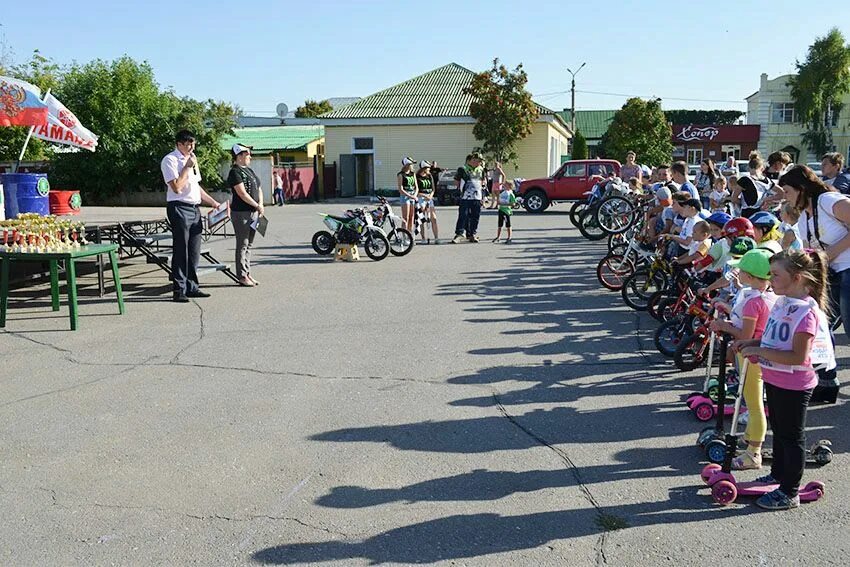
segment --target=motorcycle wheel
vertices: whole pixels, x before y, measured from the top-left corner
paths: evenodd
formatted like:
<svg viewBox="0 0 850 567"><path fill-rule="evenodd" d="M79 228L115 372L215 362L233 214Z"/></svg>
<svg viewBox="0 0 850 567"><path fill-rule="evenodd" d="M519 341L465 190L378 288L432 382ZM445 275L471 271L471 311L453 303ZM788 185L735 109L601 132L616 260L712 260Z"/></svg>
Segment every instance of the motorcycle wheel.
<svg viewBox="0 0 850 567"><path fill-rule="evenodd" d="M370 232L365 238L364 247L366 253L369 258L375 261L380 261L387 257L391 248L386 236L382 234L374 232Z"/></svg>
<svg viewBox="0 0 850 567"><path fill-rule="evenodd" d="M403 256L409 253L412 249L414 245L414 239L412 234L409 230L402 228L396 228L388 237L390 248L390 252L395 256Z"/></svg>
<svg viewBox="0 0 850 567"><path fill-rule="evenodd" d="M321 255L328 255L332 253L336 246L336 239L329 231L317 231L312 238L312 246L315 252Z"/></svg>

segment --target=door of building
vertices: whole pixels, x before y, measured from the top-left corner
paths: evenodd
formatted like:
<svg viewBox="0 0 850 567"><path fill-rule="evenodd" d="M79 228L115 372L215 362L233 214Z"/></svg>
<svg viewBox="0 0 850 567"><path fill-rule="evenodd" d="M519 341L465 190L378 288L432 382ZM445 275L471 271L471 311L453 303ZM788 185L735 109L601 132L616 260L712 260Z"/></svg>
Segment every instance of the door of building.
<svg viewBox="0 0 850 567"><path fill-rule="evenodd" d="M694 165L698 164L702 161L703 157L703 148L699 148L695 149L687 149L687 163Z"/></svg>
<svg viewBox="0 0 850 567"><path fill-rule="evenodd" d="M354 197L357 193L356 170L356 156L352 154L340 154L340 195L343 197Z"/></svg>
<svg viewBox="0 0 850 567"><path fill-rule="evenodd" d="M374 154L369 154L355 154L356 162L356 194L359 196L366 196L374 194Z"/></svg>

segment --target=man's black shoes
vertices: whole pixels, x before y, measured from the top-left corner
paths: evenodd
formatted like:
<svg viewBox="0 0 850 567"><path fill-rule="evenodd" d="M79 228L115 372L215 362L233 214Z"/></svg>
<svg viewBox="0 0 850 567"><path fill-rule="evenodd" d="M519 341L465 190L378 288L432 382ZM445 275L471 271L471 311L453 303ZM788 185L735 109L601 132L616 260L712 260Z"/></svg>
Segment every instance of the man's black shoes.
<svg viewBox="0 0 850 567"><path fill-rule="evenodd" d="M198 290L194 292L188 292L186 293L186 297L191 298L207 298L211 296L209 293L204 292L200 290Z"/></svg>
<svg viewBox="0 0 850 567"><path fill-rule="evenodd" d="M183 303L187 303L190 301L186 294L179 293L175 293L173 296L173 300L174 302Z"/></svg>

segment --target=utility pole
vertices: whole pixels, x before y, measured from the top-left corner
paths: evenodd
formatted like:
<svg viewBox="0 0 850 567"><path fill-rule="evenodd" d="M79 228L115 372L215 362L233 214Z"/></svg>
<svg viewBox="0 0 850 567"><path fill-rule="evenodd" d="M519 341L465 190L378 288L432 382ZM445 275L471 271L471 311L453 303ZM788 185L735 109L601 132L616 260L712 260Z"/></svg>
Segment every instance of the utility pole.
<svg viewBox="0 0 850 567"><path fill-rule="evenodd" d="M583 62L576 72L572 72L568 67L567 70L572 76L571 89L571 126L573 137L575 134L576 129L576 125L575 92L575 77L581 70L586 64L586 62Z"/></svg>

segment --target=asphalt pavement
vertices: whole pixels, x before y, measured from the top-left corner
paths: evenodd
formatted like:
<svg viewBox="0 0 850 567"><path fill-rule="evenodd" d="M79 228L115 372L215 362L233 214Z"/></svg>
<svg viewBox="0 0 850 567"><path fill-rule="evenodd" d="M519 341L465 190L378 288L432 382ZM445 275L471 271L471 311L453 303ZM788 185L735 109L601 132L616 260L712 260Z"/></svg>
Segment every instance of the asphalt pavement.
<svg viewBox="0 0 850 567"><path fill-rule="evenodd" d="M315 254L308 242L322 226L318 212L342 212L343 203L269 207L270 232L255 242L253 275L262 285L251 289L237 287L221 275L206 276L202 283L213 297L182 305L172 303L165 273L137 259L122 262L128 312L119 317L113 296L97 297L95 276L81 277L80 330L69 332L66 307L54 314L44 285L14 291L6 329L0 332L0 563L8 565L313 565L434 564L457 565L846 565L850 546L847 393L835 404L810 410L809 438L831 438L836 454L832 464L805 472L804 482L817 479L826 483L826 498L787 512L763 512L746 499L724 508L714 504L698 475L704 463L694 442L701 427L681 400L701 382L699 372L682 374L652 348L653 319L625 307L618 294L601 289L593 273L606 245L587 242L571 226L563 204L541 215L516 214L513 244L493 244L496 214L483 214L480 243L448 244L457 209L438 210L444 244L419 245L406 257L343 264ZM232 264L233 239L210 243L214 253ZM842 367L848 367L850 352L842 335L838 352Z"/></svg>

